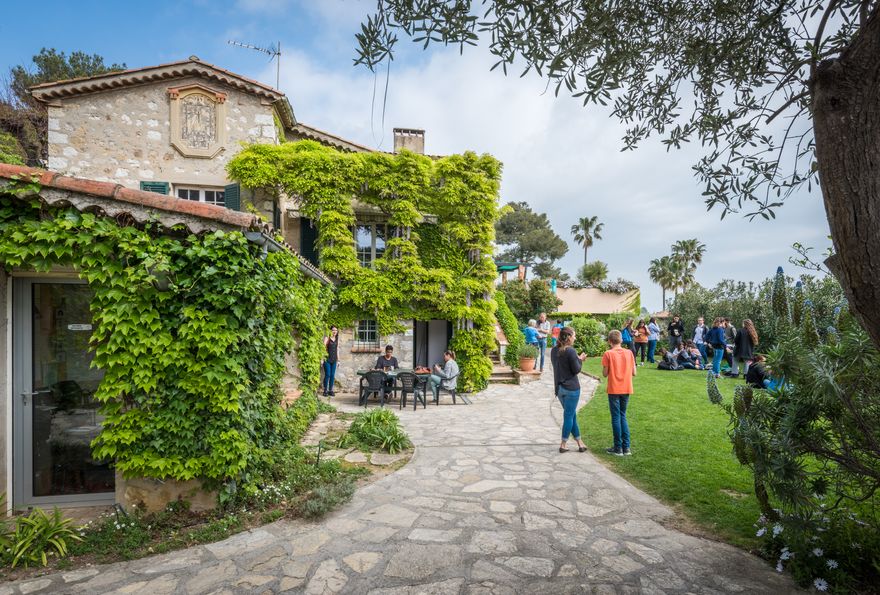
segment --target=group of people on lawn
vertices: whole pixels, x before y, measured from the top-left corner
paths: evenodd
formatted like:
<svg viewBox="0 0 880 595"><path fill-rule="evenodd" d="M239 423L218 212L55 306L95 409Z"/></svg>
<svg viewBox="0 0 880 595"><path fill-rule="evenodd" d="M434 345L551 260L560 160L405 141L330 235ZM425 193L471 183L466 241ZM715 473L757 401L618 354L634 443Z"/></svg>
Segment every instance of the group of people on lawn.
<svg viewBox="0 0 880 595"><path fill-rule="evenodd" d="M754 352L760 340L754 324L750 319L743 320L742 329L736 330L727 318L715 317L711 329L700 316L688 340L680 316L674 315L668 326L669 350L663 350L664 362L673 362L680 368L711 369L716 378L720 377L721 360L729 357L730 369L728 376L737 378L741 366L747 383L756 388L773 388L776 384L765 365L765 357ZM644 365L647 351L649 363L653 363L656 343L660 336L660 328L652 317L647 325L642 319L635 327L632 319L627 320L623 330L612 330L607 337L609 348L602 356L602 375L607 379L606 389L611 417L613 444L605 452L618 456L631 455L629 426L626 415L630 397L633 393L633 378L637 373L637 366ZM559 331L557 341L551 352L554 375L554 391L563 408L562 439L559 452L568 452L567 442L570 436L576 441L579 453L585 451L576 417L577 407L580 397L579 375L586 354L578 354L574 348L575 330L566 326ZM642 363L636 364L636 355L641 352Z"/></svg>
<svg viewBox="0 0 880 595"><path fill-rule="evenodd" d="M727 317L716 317L711 327L707 326L703 317L699 317L696 324L689 333L679 315L675 314L667 327L668 349L656 348L662 332L652 316L646 325L642 319L635 326L632 319L628 319L621 330L623 346L632 350L637 359L641 353L641 361L636 365L654 364L657 352L663 360L657 365L662 369L675 370L683 369L712 370L716 378L721 376L721 361L727 361L729 369L724 375L735 378L740 377L740 368L747 382L759 388L764 388L773 383L764 365L765 357L756 353L759 337L753 321L749 319L744 320L740 329L736 329Z"/></svg>
<svg viewBox="0 0 880 595"><path fill-rule="evenodd" d="M323 363L323 371L322 384L323 396L335 396L335 376L339 359L339 343L338 330L337 326L331 326L328 335L323 338L326 353ZM428 379L428 384L435 399L438 398L440 388L451 390L456 389L459 370L454 351L446 350L443 355L443 366L435 364ZM385 346L383 355L378 356L373 369L387 372L400 369L399 361L394 355L394 348L390 344ZM387 381L393 386L393 378Z"/></svg>

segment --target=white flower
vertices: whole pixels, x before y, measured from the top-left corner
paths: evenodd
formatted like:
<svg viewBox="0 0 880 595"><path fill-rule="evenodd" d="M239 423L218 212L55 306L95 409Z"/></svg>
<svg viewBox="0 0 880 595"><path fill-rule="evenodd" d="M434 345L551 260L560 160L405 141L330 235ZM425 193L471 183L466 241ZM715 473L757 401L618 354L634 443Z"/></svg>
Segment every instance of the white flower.
<svg viewBox="0 0 880 595"><path fill-rule="evenodd" d="M766 532L766 528L763 528L763 527L759 529L756 534L756 537L762 537Z"/></svg>
<svg viewBox="0 0 880 595"><path fill-rule="evenodd" d="M781 560L785 561L790 559L792 555L786 546L782 551L780 555L780 560Z"/></svg>
<svg viewBox="0 0 880 595"><path fill-rule="evenodd" d="M821 548L814 548L812 551L813 555L819 557L823 556L824 552Z"/></svg>
<svg viewBox="0 0 880 595"><path fill-rule="evenodd" d="M833 559L828 559L826 562L827 567L830 569L834 569L838 568L838 563Z"/></svg>
<svg viewBox="0 0 880 595"><path fill-rule="evenodd" d="M776 536L783 532L783 527L782 525L777 523L778 524L774 524L773 529L773 535Z"/></svg>
<svg viewBox="0 0 880 595"><path fill-rule="evenodd" d="M780 573L783 572L783 566L782 561L778 561L776 567L776 571Z"/></svg>
<svg viewBox="0 0 880 595"><path fill-rule="evenodd" d="M819 591L827 591L828 587L828 582L821 578L816 578L813 582L814 587Z"/></svg>

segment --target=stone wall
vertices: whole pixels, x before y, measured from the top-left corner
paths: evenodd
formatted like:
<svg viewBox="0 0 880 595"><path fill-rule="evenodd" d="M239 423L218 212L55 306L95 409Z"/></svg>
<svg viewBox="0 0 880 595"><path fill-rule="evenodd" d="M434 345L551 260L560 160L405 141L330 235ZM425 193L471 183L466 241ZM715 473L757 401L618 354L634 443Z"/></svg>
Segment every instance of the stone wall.
<svg viewBox="0 0 880 595"><path fill-rule="evenodd" d="M8 287L11 283L11 278L0 268L0 483L0 492L6 492L9 484L8 479L12 469L7 467L7 459L10 454L7 450L7 442L11 437L9 430L12 421L7 417L7 410L11 409L8 402L10 396L8 388L11 378L12 371L7 368L10 351L10 347L7 343L9 325L7 297ZM11 501L11 494L7 494L7 507ZM0 515L4 515L7 510L0 510Z"/></svg>
<svg viewBox="0 0 880 595"><path fill-rule="evenodd" d="M408 368L413 367L414 347L412 328L412 321L407 321L403 323L409 327L406 332L381 337L378 350L367 352L354 352L355 328L340 328L339 361L336 374L336 392L357 392L360 378L355 372L360 369L372 369L377 359L384 351L384 345L391 344L394 348L394 354L397 358L401 367Z"/></svg>
<svg viewBox="0 0 880 595"><path fill-rule="evenodd" d="M131 188L138 188L140 181L163 181L173 184L220 187L229 183L225 170L226 163L241 149L241 142L277 143L277 134L273 107L264 103L260 98L213 81L205 82L197 76L71 97L48 107L49 169L73 176L118 183ZM213 158L186 157L172 145L169 87L179 88L196 83L225 94L223 148Z"/></svg>

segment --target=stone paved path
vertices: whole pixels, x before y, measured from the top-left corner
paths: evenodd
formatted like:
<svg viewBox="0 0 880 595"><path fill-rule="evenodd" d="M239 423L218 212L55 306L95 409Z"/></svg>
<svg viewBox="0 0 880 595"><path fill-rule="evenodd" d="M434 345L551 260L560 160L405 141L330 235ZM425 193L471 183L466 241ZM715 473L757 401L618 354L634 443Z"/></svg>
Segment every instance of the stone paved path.
<svg viewBox="0 0 880 595"><path fill-rule="evenodd" d="M588 453L556 453L560 407L550 396L548 379L521 386L495 386L475 397L473 406L443 404L400 414L418 449L408 466L357 492L353 501L319 523L281 521L214 544L131 562L48 576L17 584L0 585L0 593L139 593L150 595L177 593L367 593L371 594L654 593L785 593L795 591L791 582L758 559L729 546L689 536L666 528L661 523L672 511L608 471Z"/></svg>

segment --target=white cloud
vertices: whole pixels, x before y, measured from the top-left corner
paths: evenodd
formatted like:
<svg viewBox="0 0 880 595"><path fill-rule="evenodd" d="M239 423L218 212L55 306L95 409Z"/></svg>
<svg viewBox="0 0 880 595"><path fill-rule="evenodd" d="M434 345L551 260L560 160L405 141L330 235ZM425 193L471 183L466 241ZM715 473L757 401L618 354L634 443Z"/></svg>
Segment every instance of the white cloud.
<svg viewBox="0 0 880 595"><path fill-rule="evenodd" d="M549 215L555 229L572 247L561 263L570 274L582 263L583 251L572 243L568 229L580 216L597 215L605 224L604 239L590 249L590 260L601 259L609 264L610 274L631 279L642 287L642 303L651 309L660 309L660 289L649 282L646 270L651 259L667 254L673 241L696 236L707 245L707 253L696 277L703 285L713 285L723 278L757 281L774 273L777 265L786 266L795 240L825 250L828 232L819 191L793 196L774 221L748 221L735 214L719 221L720 211L706 212L699 185L690 168L700 155L698 146L668 153L656 140L633 152L620 153L623 127L595 105L584 108L577 99L554 96L537 77L505 77L499 72L489 72L492 57L477 49L466 51L462 58L454 48L417 56L418 65L392 64L384 130L380 122L384 73L377 78L375 117L370 125L374 75L351 66L350 58L329 69L321 56L289 52L282 63L282 85L301 121L368 145L390 149L392 126L426 128L426 151L440 155L468 150L491 153L504 162L502 201L523 200Z"/></svg>

